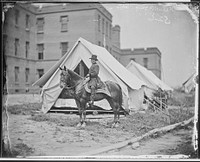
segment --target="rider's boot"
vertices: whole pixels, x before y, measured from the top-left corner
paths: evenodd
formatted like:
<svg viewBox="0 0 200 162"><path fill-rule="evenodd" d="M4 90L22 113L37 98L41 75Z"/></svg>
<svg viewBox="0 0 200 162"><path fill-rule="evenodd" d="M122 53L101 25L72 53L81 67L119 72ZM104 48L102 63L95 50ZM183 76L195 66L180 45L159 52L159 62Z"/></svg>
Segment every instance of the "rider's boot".
<svg viewBox="0 0 200 162"><path fill-rule="evenodd" d="M92 107L93 107L95 94L95 87L92 86L91 89L91 93L89 105Z"/></svg>

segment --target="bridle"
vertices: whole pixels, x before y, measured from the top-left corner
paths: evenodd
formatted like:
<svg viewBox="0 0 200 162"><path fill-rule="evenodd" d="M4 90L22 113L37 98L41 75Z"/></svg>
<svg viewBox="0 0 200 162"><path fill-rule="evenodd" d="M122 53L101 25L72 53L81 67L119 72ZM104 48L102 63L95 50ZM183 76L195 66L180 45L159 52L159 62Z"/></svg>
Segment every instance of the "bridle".
<svg viewBox="0 0 200 162"><path fill-rule="evenodd" d="M60 80L63 82L64 82L64 89L70 90L71 89L75 88L76 86L76 85L69 87L68 88L68 84L66 83L71 82L71 78L69 74L68 73L66 77L66 74L63 74L63 71L61 74L63 78L64 76L64 78ZM67 76L67 80L66 78Z"/></svg>

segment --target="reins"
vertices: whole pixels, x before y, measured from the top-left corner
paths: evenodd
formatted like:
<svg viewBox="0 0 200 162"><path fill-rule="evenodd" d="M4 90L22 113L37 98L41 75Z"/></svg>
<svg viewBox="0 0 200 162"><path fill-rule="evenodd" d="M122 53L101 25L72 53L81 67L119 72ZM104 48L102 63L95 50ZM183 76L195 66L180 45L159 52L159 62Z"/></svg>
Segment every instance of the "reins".
<svg viewBox="0 0 200 162"><path fill-rule="evenodd" d="M73 86L69 87L64 87L64 89L70 90L75 88L77 86L81 84L81 82L78 83ZM85 82L82 86L83 88L88 82L89 81ZM77 92L75 89L75 94ZM71 79L71 78L70 77L70 79ZM84 80L84 79L83 78L83 80ZM82 88L81 87L81 89L82 89Z"/></svg>

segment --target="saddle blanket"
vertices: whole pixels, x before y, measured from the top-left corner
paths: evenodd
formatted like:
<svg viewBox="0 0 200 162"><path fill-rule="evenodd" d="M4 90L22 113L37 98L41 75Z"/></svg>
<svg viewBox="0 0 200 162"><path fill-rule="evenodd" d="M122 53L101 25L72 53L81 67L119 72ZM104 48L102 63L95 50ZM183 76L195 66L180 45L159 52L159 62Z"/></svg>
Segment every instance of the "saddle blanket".
<svg viewBox="0 0 200 162"><path fill-rule="evenodd" d="M101 89L103 88L99 89L97 89L96 91L96 95L98 93L103 93L111 97L111 95L106 85L105 88ZM91 93L91 89L88 88L88 84L85 85L85 90L89 93ZM104 82L104 84L105 84L105 83Z"/></svg>

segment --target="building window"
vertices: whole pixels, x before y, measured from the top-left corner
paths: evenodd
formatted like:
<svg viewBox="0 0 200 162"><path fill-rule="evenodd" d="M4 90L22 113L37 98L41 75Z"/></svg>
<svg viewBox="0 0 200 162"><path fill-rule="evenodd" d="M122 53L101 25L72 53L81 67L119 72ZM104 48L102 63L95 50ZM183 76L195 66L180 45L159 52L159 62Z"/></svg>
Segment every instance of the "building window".
<svg viewBox="0 0 200 162"><path fill-rule="evenodd" d="M14 70L15 74L15 82L19 82L19 67L15 67L15 72Z"/></svg>
<svg viewBox="0 0 200 162"><path fill-rule="evenodd" d="M44 58L44 53L43 55L44 51L44 44L38 44L37 46L38 54L38 58L39 60L43 60Z"/></svg>
<svg viewBox="0 0 200 162"><path fill-rule="evenodd" d="M104 19L102 19L102 32L104 35Z"/></svg>
<svg viewBox="0 0 200 162"><path fill-rule="evenodd" d="M44 69L37 69L39 78L41 78L42 77L44 73Z"/></svg>
<svg viewBox="0 0 200 162"><path fill-rule="evenodd" d="M15 25L18 26L19 20L19 10L15 10Z"/></svg>
<svg viewBox="0 0 200 162"><path fill-rule="evenodd" d="M29 68L26 68L25 71L25 82L27 83L29 80L29 70L30 72Z"/></svg>
<svg viewBox="0 0 200 162"><path fill-rule="evenodd" d="M44 18L37 18L37 32L39 33L43 33L44 31Z"/></svg>
<svg viewBox="0 0 200 162"><path fill-rule="evenodd" d="M68 16L62 16L60 17L61 27L61 32L64 32L68 31L68 23L69 19L68 21Z"/></svg>
<svg viewBox="0 0 200 162"><path fill-rule="evenodd" d="M159 68L161 68L161 59L159 59Z"/></svg>
<svg viewBox="0 0 200 162"><path fill-rule="evenodd" d="M108 36L108 22L106 22L106 36Z"/></svg>
<svg viewBox="0 0 200 162"><path fill-rule="evenodd" d="M143 61L144 67L148 68L148 58L143 58Z"/></svg>
<svg viewBox="0 0 200 162"><path fill-rule="evenodd" d="M3 54L7 53L6 52L7 40L7 35L5 34L3 34Z"/></svg>
<svg viewBox="0 0 200 162"><path fill-rule="evenodd" d="M68 50L68 42L61 42L61 50L62 56L66 54Z"/></svg>
<svg viewBox="0 0 200 162"><path fill-rule="evenodd" d="M100 22L101 24L101 18L99 14L98 16L98 31L100 32L101 31L100 26L101 28Z"/></svg>
<svg viewBox="0 0 200 162"><path fill-rule="evenodd" d="M30 43L27 41L25 47L25 57L28 58L29 54Z"/></svg>
<svg viewBox="0 0 200 162"><path fill-rule="evenodd" d="M29 29L30 27L30 16L28 15L26 15L26 29Z"/></svg>
<svg viewBox="0 0 200 162"><path fill-rule="evenodd" d="M101 41L98 41L98 45L101 46Z"/></svg>
<svg viewBox="0 0 200 162"><path fill-rule="evenodd" d="M18 54L19 44L19 39L17 38L15 38L15 56L19 55Z"/></svg>

